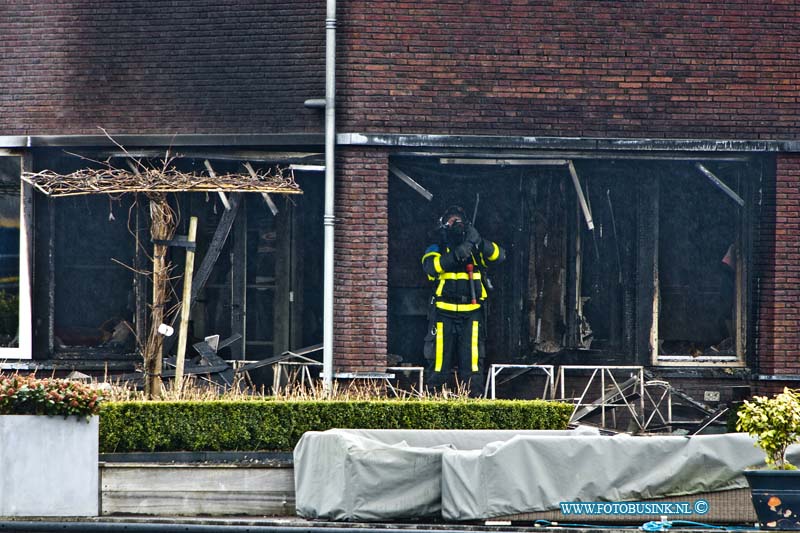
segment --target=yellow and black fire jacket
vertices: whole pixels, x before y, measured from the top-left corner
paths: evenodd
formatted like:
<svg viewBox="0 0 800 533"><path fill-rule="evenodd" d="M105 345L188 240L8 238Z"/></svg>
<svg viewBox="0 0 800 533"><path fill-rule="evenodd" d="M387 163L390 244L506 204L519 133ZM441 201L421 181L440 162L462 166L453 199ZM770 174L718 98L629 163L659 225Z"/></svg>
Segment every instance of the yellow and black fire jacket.
<svg viewBox="0 0 800 533"><path fill-rule="evenodd" d="M469 276L465 265L471 261L459 262L456 258L451 248L435 244L428 247L422 257L422 266L429 280L436 282L434 293L435 304L438 309L454 312L469 312L480 308L482 303L487 297L485 278L486 267L491 264L498 264L505 260L506 255L504 249L494 242L484 239L478 247L472 251L473 277L476 300L475 304L471 303L472 298Z"/></svg>

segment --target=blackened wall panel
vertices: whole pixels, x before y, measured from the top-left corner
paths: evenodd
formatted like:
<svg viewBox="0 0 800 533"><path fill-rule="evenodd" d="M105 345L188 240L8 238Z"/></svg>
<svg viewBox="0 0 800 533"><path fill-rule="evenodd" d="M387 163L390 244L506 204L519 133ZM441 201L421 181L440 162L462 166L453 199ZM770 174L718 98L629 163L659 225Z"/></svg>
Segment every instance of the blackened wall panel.
<svg viewBox="0 0 800 533"><path fill-rule="evenodd" d="M139 0L18 0L0 5L0 88L0 131L5 135L38 134L99 134L98 126L112 133L258 133L322 131L321 113L303 108L304 99L324 96L324 2L233 0L180 0L168 3Z"/></svg>

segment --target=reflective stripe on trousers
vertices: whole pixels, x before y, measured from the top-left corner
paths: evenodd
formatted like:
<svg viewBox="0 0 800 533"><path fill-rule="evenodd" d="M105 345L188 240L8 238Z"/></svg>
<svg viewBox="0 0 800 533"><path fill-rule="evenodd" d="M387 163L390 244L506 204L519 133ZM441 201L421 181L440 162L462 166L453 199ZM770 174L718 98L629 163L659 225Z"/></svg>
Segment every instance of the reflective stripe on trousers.
<svg viewBox="0 0 800 533"><path fill-rule="evenodd" d="M478 320L474 320L472 323L471 342L471 362L472 372L479 372L479 327L480 325Z"/></svg>
<svg viewBox="0 0 800 533"><path fill-rule="evenodd" d="M471 372L479 372L479 340L480 322L477 320L473 320L470 335ZM444 336L444 324L440 320L436 325L435 350L435 358L434 371L441 372L443 364Z"/></svg>
<svg viewBox="0 0 800 533"><path fill-rule="evenodd" d="M435 352L435 366L434 368L436 372L441 372L443 363L443 355L444 333L444 324L441 322L437 322L436 325Z"/></svg>

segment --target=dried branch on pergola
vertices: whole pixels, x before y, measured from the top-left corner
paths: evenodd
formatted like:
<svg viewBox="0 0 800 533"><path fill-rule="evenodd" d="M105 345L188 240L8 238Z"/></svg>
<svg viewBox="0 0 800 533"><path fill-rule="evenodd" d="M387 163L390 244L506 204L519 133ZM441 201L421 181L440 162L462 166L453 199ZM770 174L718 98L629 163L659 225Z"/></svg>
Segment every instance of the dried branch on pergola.
<svg viewBox="0 0 800 533"><path fill-rule="evenodd" d="M184 172L172 168L149 168L141 165L137 172L110 167L99 169L83 169L64 175L48 170L33 173L24 172L21 178L46 195L53 197L61 197L92 194L152 193L203 192L246 192L292 194L303 194L289 169L275 168L268 171L256 171L254 176L247 174L218 174L212 175Z"/></svg>

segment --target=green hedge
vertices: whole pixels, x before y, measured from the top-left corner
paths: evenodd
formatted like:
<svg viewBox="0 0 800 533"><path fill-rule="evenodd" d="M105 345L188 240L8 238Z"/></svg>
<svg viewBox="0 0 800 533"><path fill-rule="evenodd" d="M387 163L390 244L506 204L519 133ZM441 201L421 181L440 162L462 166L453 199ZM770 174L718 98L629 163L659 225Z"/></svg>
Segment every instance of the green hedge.
<svg viewBox="0 0 800 533"><path fill-rule="evenodd" d="M424 400L346 401L292 401L252 400L246 401L149 402L115 402L102 404L100 414L100 451L105 453L147 451L182 451L291 450L305 431L321 431L333 428L400 429L565 429L573 407L567 404L541 401L473 400L428 401Z"/></svg>

